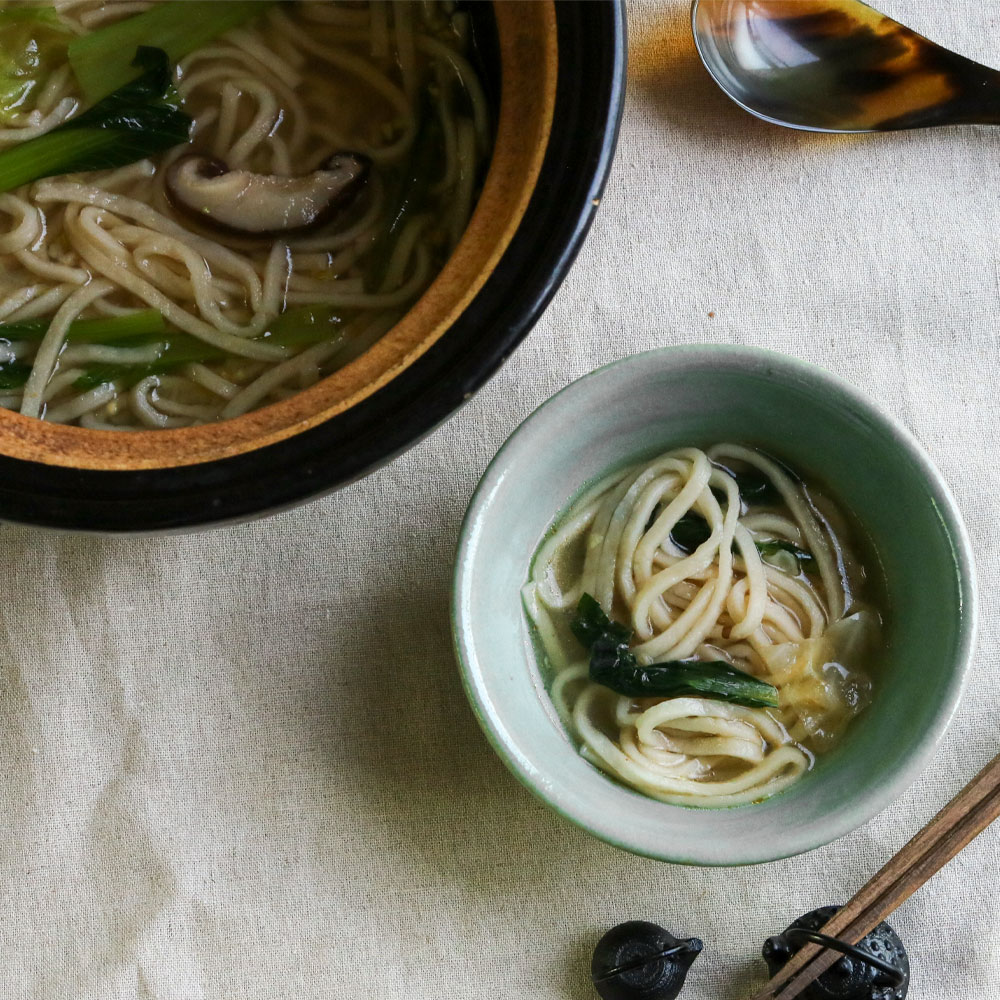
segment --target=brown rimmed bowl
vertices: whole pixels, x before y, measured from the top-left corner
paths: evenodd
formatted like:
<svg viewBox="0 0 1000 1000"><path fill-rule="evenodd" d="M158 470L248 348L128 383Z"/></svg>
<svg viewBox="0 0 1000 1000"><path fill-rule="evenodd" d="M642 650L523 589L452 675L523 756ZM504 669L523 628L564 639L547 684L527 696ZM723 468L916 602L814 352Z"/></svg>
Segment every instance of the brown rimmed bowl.
<svg viewBox="0 0 1000 1000"><path fill-rule="evenodd" d="M599 202L615 146L622 105L625 69L625 13L616 0L495 0L491 6L470 4L483 45L488 90L496 107L496 145L479 200L463 238L439 276L403 319L365 354L312 387L284 401L227 421L174 431L103 432L51 424L0 409L0 519L73 530L111 532L182 530L245 519L292 506L361 478L412 445L450 415L495 372L537 320L574 260Z"/></svg>

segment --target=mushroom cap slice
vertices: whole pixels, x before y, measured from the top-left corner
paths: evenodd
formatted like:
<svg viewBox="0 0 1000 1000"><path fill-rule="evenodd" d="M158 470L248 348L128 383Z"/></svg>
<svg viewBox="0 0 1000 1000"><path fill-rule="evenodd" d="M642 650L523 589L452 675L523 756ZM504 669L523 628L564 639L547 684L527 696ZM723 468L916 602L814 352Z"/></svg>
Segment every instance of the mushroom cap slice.
<svg viewBox="0 0 1000 1000"><path fill-rule="evenodd" d="M300 176L261 174L239 169L231 171L222 160L192 153L179 159L168 168L165 180L168 196L173 204L206 226L243 236L267 236L298 232L323 225L357 196L367 179L370 168L369 158L353 153L338 153L328 159L316 171Z"/></svg>

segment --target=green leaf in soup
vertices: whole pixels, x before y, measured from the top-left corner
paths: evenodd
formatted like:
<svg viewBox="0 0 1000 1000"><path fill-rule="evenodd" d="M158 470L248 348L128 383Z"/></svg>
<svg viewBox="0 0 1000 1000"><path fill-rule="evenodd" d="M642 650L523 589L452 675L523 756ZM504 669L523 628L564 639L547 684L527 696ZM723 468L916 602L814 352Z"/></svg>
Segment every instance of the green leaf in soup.
<svg viewBox="0 0 1000 1000"><path fill-rule="evenodd" d="M22 388L26 383L32 369L31 365L16 361L0 364L0 391L8 391Z"/></svg>
<svg viewBox="0 0 1000 1000"><path fill-rule="evenodd" d="M291 348L303 347L326 340L332 340L343 335L346 317L343 309L325 304L317 304L292 308L277 316L270 324L264 336L268 342Z"/></svg>
<svg viewBox="0 0 1000 1000"><path fill-rule="evenodd" d="M711 530L706 520L692 511L680 518L671 531L671 540L678 549L689 554L710 538ZM816 572L816 563L812 554L788 541L780 539L754 542L763 559L783 568L778 560L783 554L796 560L799 569L808 574Z"/></svg>
<svg viewBox="0 0 1000 1000"><path fill-rule="evenodd" d="M590 667L590 679L624 696L671 698L690 696L707 698L750 707L778 707L778 693L775 687L721 661L670 661L648 665L639 665L634 658L613 657L611 650L602 641L593 652Z"/></svg>
<svg viewBox="0 0 1000 1000"><path fill-rule="evenodd" d="M786 540L779 539L775 540L754 542L763 560L779 565L777 560L784 556L789 557L794 560L798 569L808 574L817 573L817 567L815 559L811 553Z"/></svg>
<svg viewBox="0 0 1000 1000"><path fill-rule="evenodd" d="M107 97L92 108L49 132L0 153L0 191L7 191L38 179L67 173L120 167L187 142L192 119L179 110L179 100L170 83L170 63L161 49L141 48L136 55L134 63L144 70L140 77Z"/></svg>
<svg viewBox="0 0 1000 1000"><path fill-rule="evenodd" d="M75 389L82 391L107 383L114 383L128 389L149 375L167 374L187 364L198 362L204 363L223 360L229 356L222 349L206 343L189 334L177 331L169 331L165 333L152 333L118 341L115 346L126 348L162 343L163 349L156 360L140 364L94 363L83 366L83 373L72 383Z"/></svg>
<svg viewBox="0 0 1000 1000"><path fill-rule="evenodd" d="M100 343L113 345L125 339L132 346L138 346L137 342L156 342L157 338L162 340L167 327L160 313L152 308L118 316L75 321L70 325L65 339L67 343ZM51 319L45 318L0 324L0 341L6 342L23 341L40 341L50 325ZM10 390L20 388L25 384L32 368L32 364L19 361L11 361L0 366L0 390ZM100 380L84 387L91 388L104 380Z"/></svg>
<svg viewBox="0 0 1000 1000"><path fill-rule="evenodd" d="M704 697L750 707L777 707L779 693L773 686L722 661L671 661L641 666L628 644L633 634L632 630L611 620L593 596L585 593L581 596L576 613L570 624L575 637L590 651L589 676L592 681L625 696L671 698L686 696Z"/></svg>
<svg viewBox="0 0 1000 1000"><path fill-rule="evenodd" d="M162 49L173 64L218 36L263 14L273 5L274 0L169 0L157 4L147 11L96 30L75 39L69 44L69 61L88 102L96 102L133 80L138 74L131 59L138 48L150 46Z"/></svg>
<svg viewBox="0 0 1000 1000"><path fill-rule="evenodd" d="M35 95L43 88L53 70L65 62L67 45L72 36L52 7L41 5L12 6L4 3L0 8L0 124L9 124L18 112L26 112L32 109Z"/></svg>
<svg viewBox="0 0 1000 1000"><path fill-rule="evenodd" d="M156 360L142 364L95 363L84 366L84 371L73 383L73 387L81 391L112 382L128 388L150 375L166 374L187 364L219 362L231 356L227 352L186 333L168 329L159 314L150 310L113 320L86 320L73 324L67 337L69 341L103 342L119 347L136 347L159 343L164 344L164 349ZM342 312L328 305L295 307L276 317L262 339L294 350L325 341L331 341L347 335ZM103 338L99 336L101 325L121 321L122 328ZM130 321L134 336L126 336L124 323ZM84 328L75 334L74 326ZM4 328L0 324L0 338Z"/></svg>
<svg viewBox="0 0 1000 1000"><path fill-rule="evenodd" d="M683 552L688 553L693 552L711 537L711 529L706 520L698 514L690 512L680 518L671 530L670 537L674 545Z"/></svg>
<svg viewBox="0 0 1000 1000"><path fill-rule="evenodd" d="M156 309L145 309L122 315L81 320L77 320L70 324L65 339L67 343L95 343L111 345L120 340L144 334L164 334L167 328L162 316ZM43 337L51 322L50 317L10 323L0 323L0 340L13 341L36 341Z"/></svg>
<svg viewBox="0 0 1000 1000"><path fill-rule="evenodd" d="M751 467L737 473L727 469L730 475L735 479L742 501L750 506L759 505L773 506L781 503L781 496L771 479L764 472Z"/></svg>
<svg viewBox="0 0 1000 1000"><path fill-rule="evenodd" d="M592 648L595 643L604 638L619 645L628 643L633 635L632 630L611 620L606 614L599 603L592 595L584 593L578 603L576 613L570 623L571 631L585 648Z"/></svg>

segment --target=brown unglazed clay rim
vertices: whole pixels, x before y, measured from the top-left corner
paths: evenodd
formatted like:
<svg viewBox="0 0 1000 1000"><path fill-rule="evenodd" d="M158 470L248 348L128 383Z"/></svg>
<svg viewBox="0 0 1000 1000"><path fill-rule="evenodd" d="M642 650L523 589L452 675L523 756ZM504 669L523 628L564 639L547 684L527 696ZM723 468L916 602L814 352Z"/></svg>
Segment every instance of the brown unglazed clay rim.
<svg viewBox="0 0 1000 1000"><path fill-rule="evenodd" d="M220 460L267 446L311 428L347 410L382 387L415 362L444 335L491 275L523 218L541 168L552 123L556 92L558 62L554 0L494 0L501 69L501 93L494 151L482 192L466 231L444 269L410 311L368 351L322 381L288 399L228 421L182 429L129 432L99 431L53 424L0 409L0 455L64 467L97 470L138 470L176 467Z"/></svg>

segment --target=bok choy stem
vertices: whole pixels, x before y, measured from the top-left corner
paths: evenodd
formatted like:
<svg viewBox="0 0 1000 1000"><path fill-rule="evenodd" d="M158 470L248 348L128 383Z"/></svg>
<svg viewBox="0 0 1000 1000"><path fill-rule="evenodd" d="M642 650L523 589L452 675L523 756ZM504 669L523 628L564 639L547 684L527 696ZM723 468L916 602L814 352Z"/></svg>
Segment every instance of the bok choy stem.
<svg viewBox="0 0 1000 1000"><path fill-rule="evenodd" d="M84 366L84 373L74 381L73 388L83 391L112 381L128 388L149 375L164 374L190 363L207 363L224 360L229 356L226 352L189 334L167 330L119 341L115 346L134 347L163 342L165 347L157 360L141 365L127 365L104 363ZM335 338L343 333L344 322L341 313L328 306L307 306L294 309L280 315L271 323L266 338L267 342L293 348L303 347Z"/></svg>
<svg viewBox="0 0 1000 1000"><path fill-rule="evenodd" d="M148 337L154 342L165 339L167 327L160 313L152 308L125 315L73 321L66 335L66 342L72 344L95 344L116 345L124 339L131 342ZM12 323L0 324L0 342L25 342L40 341L49 327L51 319L45 318ZM24 361L14 360L0 364L0 391L22 389L30 374L33 364Z"/></svg>
<svg viewBox="0 0 1000 1000"><path fill-rule="evenodd" d="M151 46L163 49L172 64L226 32L265 12L274 0L167 0L142 13L94 31L73 40L69 46L69 61L88 102L97 102L138 76L131 61L137 48Z"/></svg>
<svg viewBox="0 0 1000 1000"><path fill-rule="evenodd" d="M156 361L140 364L92 363L83 365L83 373L72 383L75 389L84 391L111 381L129 387L149 375L164 374L190 363L209 363L224 360L229 356L225 351L186 333L169 329L161 314L152 308L121 316L78 320L71 324L66 336L67 344L97 344L126 348L163 344L163 349ZM333 340L344 333L343 312L324 305L298 307L280 315L270 325L265 338L269 342L292 348L304 347L327 340ZM0 324L0 342L40 341L52 320L47 318ZM16 390L24 385L31 370L31 363L11 361L0 365L0 390Z"/></svg>
<svg viewBox="0 0 1000 1000"><path fill-rule="evenodd" d="M7 191L44 177L76 172L120 167L188 141L192 119L180 110L170 80L170 65L164 51L153 48L140 48L133 63L145 70L139 78L116 91L87 111L42 135L0 152L0 191Z"/></svg>
<svg viewBox="0 0 1000 1000"><path fill-rule="evenodd" d="M122 339L147 334L165 334L168 328L162 316L156 309L146 309L119 316L77 320L70 325L65 339L67 343L112 344ZM0 341L30 341L41 340L51 323L51 319L45 318L11 323L0 323Z"/></svg>

